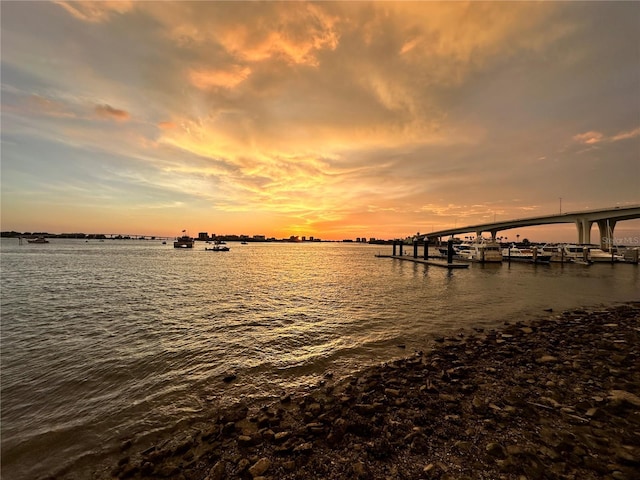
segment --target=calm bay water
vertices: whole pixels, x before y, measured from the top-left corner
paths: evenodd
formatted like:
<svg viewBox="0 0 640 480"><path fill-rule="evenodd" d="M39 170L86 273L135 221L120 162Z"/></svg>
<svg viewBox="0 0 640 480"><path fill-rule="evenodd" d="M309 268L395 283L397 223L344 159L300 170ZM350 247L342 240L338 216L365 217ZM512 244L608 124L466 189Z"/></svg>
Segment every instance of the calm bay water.
<svg viewBox="0 0 640 480"><path fill-rule="evenodd" d="M86 241L53 239L47 245L18 244L17 239L1 239L1 404L2 478L22 480L57 474L64 478L85 478L119 448L128 438L141 446L203 421L220 407L246 398L265 402L293 390L313 386L329 370L337 377L349 375L360 368L424 349L431 339L449 331L478 326L493 328L505 322L550 315L543 309L561 310L581 306L590 307L640 299L640 267L631 265L472 265L469 269L453 271L389 259L375 258L376 253L391 253L391 247L337 243L291 244L270 243L230 244L231 252L207 252L202 241L192 250L173 248L158 241ZM234 383L221 381L228 371L238 374Z"/></svg>

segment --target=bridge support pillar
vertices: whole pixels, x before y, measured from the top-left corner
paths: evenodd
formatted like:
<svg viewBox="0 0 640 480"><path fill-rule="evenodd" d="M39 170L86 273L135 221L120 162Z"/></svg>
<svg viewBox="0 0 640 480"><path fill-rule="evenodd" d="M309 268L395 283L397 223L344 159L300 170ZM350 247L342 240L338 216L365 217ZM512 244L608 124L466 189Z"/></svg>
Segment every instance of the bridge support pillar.
<svg viewBox="0 0 640 480"><path fill-rule="evenodd" d="M589 220L585 218L578 218L576 221L576 225L578 232L578 244L591 244L590 235L591 229L593 221Z"/></svg>
<svg viewBox="0 0 640 480"><path fill-rule="evenodd" d="M602 250L606 251L610 251L610 249L613 245L613 232L616 224L616 220L606 219L597 221L597 223L600 235L600 246Z"/></svg>

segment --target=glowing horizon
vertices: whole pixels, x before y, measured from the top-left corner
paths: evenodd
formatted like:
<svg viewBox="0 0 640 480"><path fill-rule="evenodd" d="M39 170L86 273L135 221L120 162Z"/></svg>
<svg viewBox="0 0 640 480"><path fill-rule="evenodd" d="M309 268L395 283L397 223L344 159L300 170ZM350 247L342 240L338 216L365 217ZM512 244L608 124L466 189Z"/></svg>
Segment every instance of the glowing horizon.
<svg viewBox="0 0 640 480"><path fill-rule="evenodd" d="M269 2L59 2L2 3L2 230L99 233L116 232L172 237L183 231L285 238L294 235L335 240L360 237L397 238L431 230L557 212L559 200L565 212L640 203L640 67L638 59L640 4L503 3ZM552 240L575 236L575 226L539 229ZM626 221L615 226L627 236L640 235L640 221Z"/></svg>

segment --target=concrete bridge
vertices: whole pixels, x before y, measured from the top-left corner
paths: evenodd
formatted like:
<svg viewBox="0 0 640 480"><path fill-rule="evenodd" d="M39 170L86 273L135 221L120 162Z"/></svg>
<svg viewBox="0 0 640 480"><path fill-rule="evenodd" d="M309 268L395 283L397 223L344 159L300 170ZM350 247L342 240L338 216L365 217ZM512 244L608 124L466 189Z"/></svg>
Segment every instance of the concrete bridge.
<svg viewBox="0 0 640 480"><path fill-rule="evenodd" d="M591 228L593 223L597 223L600 233L600 244L603 249L608 249L613 240L613 233L616 223L620 221L640 218L640 205L630 205L611 208L573 212L517 219L442 230L419 235L419 239L427 238L431 239L458 234L473 232L479 237L485 232L489 232L494 240L498 231L531 226L561 223L573 223L577 226L578 238L578 244L591 244Z"/></svg>

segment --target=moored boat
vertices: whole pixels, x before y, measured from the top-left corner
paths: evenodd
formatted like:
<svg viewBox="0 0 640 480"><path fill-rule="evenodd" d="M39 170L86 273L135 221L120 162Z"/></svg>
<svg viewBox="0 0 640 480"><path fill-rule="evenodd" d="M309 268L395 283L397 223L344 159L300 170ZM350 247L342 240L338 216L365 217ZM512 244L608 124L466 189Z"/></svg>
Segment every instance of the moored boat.
<svg viewBox="0 0 640 480"><path fill-rule="evenodd" d="M606 252L601 249L597 247L591 246L587 246L588 252L588 257L589 261L594 262L617 262L625 260L623 256L615 253Z"/></svg>
<svg viewBox="0 0 640 480"><path fill-rule="evenodd" d="M465 248L458 251L459 258L468 261L482 263L498 263L502 262L502 255L499 244L494 241L488 241L481 239L475 242L466 244Z"/></svg>
<svg viewBox="0 0 640 480"><path fill-rule="evenodd" d="M514 244L511 245L511 246L502 250L502 257L504 260L511 261L531 263L550 263L552 255L538 250L538 247L526 248L521 248Z"/></svg>

